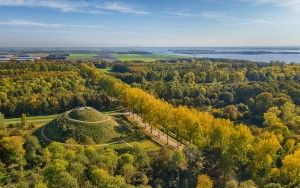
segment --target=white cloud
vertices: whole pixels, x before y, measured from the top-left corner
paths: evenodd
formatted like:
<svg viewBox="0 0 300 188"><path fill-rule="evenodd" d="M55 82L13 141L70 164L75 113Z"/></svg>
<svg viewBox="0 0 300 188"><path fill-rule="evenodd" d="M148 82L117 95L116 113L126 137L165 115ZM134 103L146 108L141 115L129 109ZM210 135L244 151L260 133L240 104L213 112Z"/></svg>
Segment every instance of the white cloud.
<svg viewBox="0 0 300 188"><path fill-rule="evenodd" d="M168 11L167 14L175 16L184 17L191 17L198 18L200 17L215 20L219 20L221 21L225 19L227 19L230 17L225 13L227 12L219 12L203 11L199 13L192 13L187 10L181 10L179 11Z"/></svg>
<svg viewBox="0 0 300 188"><path fill-rule="evenodd" d="M87 28L85 29L94 28L104 28L101 26L89 25L85 25L69 24L65 24L49 23L37 22L29 20L17 19L9 19L11 20L0 21L0 25L17 26L21 26L38 27L52 27L50 28L57 27L62 27L69 28L67 27L82 28Z"/></svg>
<svg viewBox="0 0 300 188"><path fill-rule="evenodd" d="M249 18L247 19L243 19L237 20L231 23L228 24L230 25L247 26L264 26L262 27L271 26L269 27L273 26L277 26L280 24L278 23L270 20L258 18Z"/></svg>
<svg viewBox="0 0 300 188"><path fill-rule="evenodd" d="M66 1L50 0L0 0L0 6L15 6L34 7L43 7L55 9L58 9L65 12L73 11L77 10L80 6L84 6L83 5L82 3Z"/></svg>
<svg viewBox="0 0 300 188"><path fill-rule="evenodd" d="M125 4L118 2L107 2L102 5L98 6L99 9L107 11L110 11L124 13L129 13L131 14L144 15L149 13L143 10L140 10L126 4Z"/></svg>
<svg viewBox="0 0 300 188"><path fill-rule="evenodd" d="M249 3L263 4L261 5L265 4L273 6L285 8L292 11L299 12L300 12L300 0L240 0L238 1L251 2Z"/></svg>
<svg viewBox="0 0 300 188"><path fill-rule="evenodd" d="M106 12L115 12L131 14L139 15L143 15L148 14L148 12L136 8L124 3L116 2L108 2L101 4L97 3L96 1L78 0L74 1L68 0L0 0L0 6L7 6L14 7L12 6L29 7L38 7L56 9L65 12L76 12L92 14L102 14Z"/></svg>

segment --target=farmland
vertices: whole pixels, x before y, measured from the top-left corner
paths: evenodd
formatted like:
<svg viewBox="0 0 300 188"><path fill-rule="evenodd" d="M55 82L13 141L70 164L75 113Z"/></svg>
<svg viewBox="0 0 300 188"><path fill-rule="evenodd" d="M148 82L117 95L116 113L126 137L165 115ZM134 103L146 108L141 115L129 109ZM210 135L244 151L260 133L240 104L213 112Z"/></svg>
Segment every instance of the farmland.
<svg viewBox="0 0 300 188"><path fill-rule="evenodd" d="M67 59L70 60L88 60L93 59L97 57L97 54L91 53L77 53L79 54L75 53L70 53Z"/></svg>
<svg viewBox="0 0 300 188"><path fill-rule="evenodd" d="M180 58L181 56L174 55L160 54L112 54L112 56L116 59L120 61L141 61L148 62L160 60L170 60Z"/></svg>

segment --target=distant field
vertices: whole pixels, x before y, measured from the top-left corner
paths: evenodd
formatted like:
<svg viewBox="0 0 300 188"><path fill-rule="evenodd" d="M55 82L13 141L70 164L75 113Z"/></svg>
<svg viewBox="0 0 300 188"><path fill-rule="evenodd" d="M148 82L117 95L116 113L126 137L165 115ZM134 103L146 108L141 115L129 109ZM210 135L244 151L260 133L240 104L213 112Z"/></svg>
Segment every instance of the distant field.
<svg viewBox="0 0 300 188"><path fill-rule="evenodd" d="M168 60L175 59L183 57L183 56L172 55L162 54L113 54L113 57L118 60L123 61L130 61L137 60L149 62L149 61L164 60Z"/></svg>
<svg viewBox="0 0 300 188"><path fill-rule="evenodd" d="M50 115L46 116L39 116L27 117L27 122L30 123L47 123L55 118L58 115ZM10 124L14 124L19 123L21 122L21 118L13 118L11 119L5 119L5 124L9 125Z"/></svg>
<svg viewBox="0 0 300 188"><path fill-rule="evenodd" d="M88 53L84 54L70 54L68 58L68 60L79 60L92 59L96 57L98 55L96 54L92 54L94 53L89 54Z"/></svg>

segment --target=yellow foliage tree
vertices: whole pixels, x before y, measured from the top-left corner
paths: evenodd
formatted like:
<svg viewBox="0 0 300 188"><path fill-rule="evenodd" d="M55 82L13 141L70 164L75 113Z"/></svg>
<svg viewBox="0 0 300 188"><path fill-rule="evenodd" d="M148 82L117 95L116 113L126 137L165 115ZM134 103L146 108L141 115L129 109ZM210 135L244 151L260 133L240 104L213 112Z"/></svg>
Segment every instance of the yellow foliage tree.
<svg viewBox="0 0 300 188"><path fill-rule="evenodd" d="M211 179L208 175L200 175L198 178L198 180L196 188L212 188L213 186L213 181Z"/></svg>

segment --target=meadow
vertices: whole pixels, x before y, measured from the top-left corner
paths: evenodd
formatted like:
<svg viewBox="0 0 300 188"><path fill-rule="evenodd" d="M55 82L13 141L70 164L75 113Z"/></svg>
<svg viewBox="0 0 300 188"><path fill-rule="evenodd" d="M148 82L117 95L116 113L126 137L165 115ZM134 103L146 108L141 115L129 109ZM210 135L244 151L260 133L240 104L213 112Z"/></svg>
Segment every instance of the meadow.
<svg viewBox="0 0 300 188"><path fill-rule="evenodd" d="M182 57L182 56L173 55L161 54L115 54L111 55L117 60L122 61L141 61L148 62L160 60L169 60L176 59Z"/></svg>
<svg viewBox="0 0 300 188"><path fill-rule="evenodd" d="M70 60L86 60L93 59L97 57L97 54L91 53L71 53L67 59Z"/></svg>

